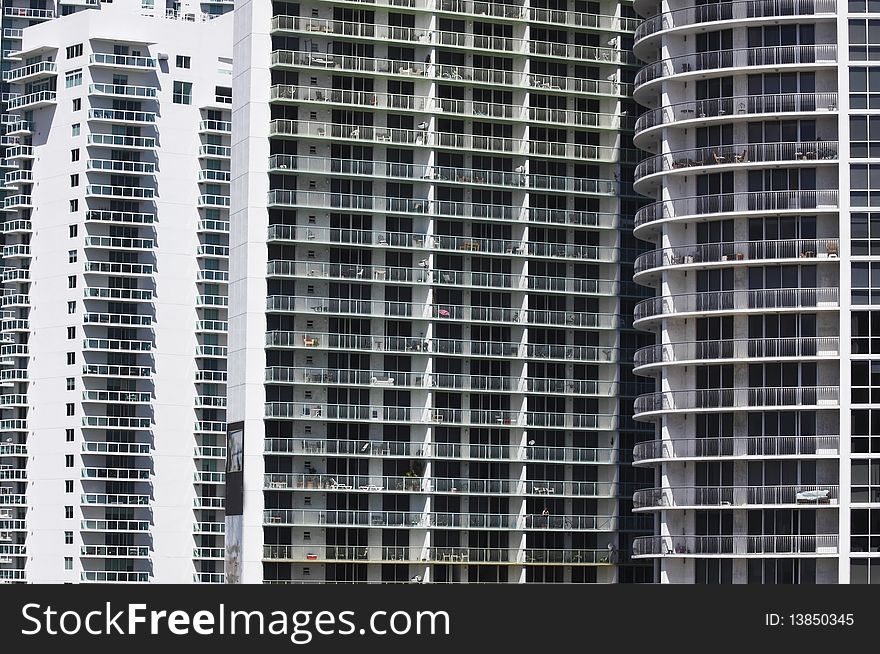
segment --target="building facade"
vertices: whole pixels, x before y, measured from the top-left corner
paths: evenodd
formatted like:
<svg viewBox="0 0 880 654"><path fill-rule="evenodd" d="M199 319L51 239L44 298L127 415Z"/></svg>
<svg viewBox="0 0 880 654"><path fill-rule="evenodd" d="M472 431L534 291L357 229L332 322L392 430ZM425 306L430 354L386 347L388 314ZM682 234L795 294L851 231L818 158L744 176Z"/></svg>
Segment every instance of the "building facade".
<svg viewBox="0 0 880 654"><path fill-rule="evenodd" d="M628 233L638 202L630 186L636 157L631 141L636 109L629 96L637 66L630 47L636 22L631 6L614 2L474 2L470 0L334 1L237 3L236 12L230 271L230 469L242 481L227 485L227 576L231 582L312 583L610 582L636 579L644 569L628 561L631 533L651 524L627 513L639 476L630 472L628 453L641 436L629 410L637 383L630 373L633 344L649 342L624 329L636 289L629 281L635 243Z"/></svg>
<svg viewBox="0 0 880 654"><path fill-rule="evenodd" d="M12 53L4 49L3 82L8 85L4 118L3 291L0 445L0 578L9 582L223 582L224 543L225 379L231 89L232 16L208 21L162 11L142 15L141 5L116 2L23 29Z"/></svg>
<svg viewBox="0 0 880 654"><path fill-rule="evenodd" d="M871 278L872 170L869 135L873 49L867 37L880 23L864 14L877 6L831 0L779 0L715 3L637 0L634 7L645 19L636 32L634 50L646 63L635 80L634 98L648 109L636 124L635 144L651 154L636 167L635 190L655 200L637 213L634 234L656 248L636 259L635 280L657 294L636 306L635 325L655 335L657 344L636 352L636 372L656 382L656 390L637 399L635 418L656 425L655 440L636 446L635 462L656 472L655 487L634 494L635 511L656 515L656 535L635 541L634 555L654 562L658 581L674 583L840 583L880 581L871 534L878 469L873 459L871 325Z"/></svg>

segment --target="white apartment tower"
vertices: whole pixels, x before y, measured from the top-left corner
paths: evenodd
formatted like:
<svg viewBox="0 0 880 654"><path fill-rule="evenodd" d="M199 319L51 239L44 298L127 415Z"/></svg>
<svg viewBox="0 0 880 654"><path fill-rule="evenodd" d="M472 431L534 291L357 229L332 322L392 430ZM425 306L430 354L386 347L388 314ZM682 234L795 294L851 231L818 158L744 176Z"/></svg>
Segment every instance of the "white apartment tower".
<svg viewBox="0 0 880 654"><path fill-rule="evenodd" d="M636 109L629 96L637 66L630 47L636 19L629 5L615 1L317 0L294 2L251 0L236 5L230 277L229 470L227 474L227 574L230 581L280 583L607 583L617 581L630 548L625 531L637 523L624 515L634 484L620 479L634 436L618 402L634 384L627 380L632 354L622 339L630 274L626 265L636 200L629 183L637 156L629 140Z"/></svg>
<svg viewBox="0 0 880 654"><path fill-rule="evenodd" d="M224 545L225 379L231 88L232 16L209 20L204 15L117 1L23 28L9 49L4 28L4 159L2 318L0 327L0 580L33 582L223 582ZM4 4L4 20L13 8L32 20L80 2L36 9L18 1Z"/></svg>
<svg viewBox="0 0 880 654"><path fill-rule="evenodd" d="M880 537L878 440L876 336L873 281L879 277L872 237L880 199L872 184L879 154L870 138L871 123L879 125L873 88L880 6L863 0L761 0L754 2L694 2L690 0L635 0L634 7L645 19L636 31L634 50L646 63L635 79L634 99L648 109L636 123L635 144L651 154L636 169L635 189L654 200L637 213L634 234L654 248L636 261L635 281L652 288L657 296L636 306L635 326L655 334L656 344L636 352L636 372L656 382L656 391L638 398L635 418L656 425L655 440L636 447L635 463L656 471L655 487L635 493L635 510L656 515L656 536L635 540L634 555L655 562L657 581L675 583L880 583Z"/></svg>

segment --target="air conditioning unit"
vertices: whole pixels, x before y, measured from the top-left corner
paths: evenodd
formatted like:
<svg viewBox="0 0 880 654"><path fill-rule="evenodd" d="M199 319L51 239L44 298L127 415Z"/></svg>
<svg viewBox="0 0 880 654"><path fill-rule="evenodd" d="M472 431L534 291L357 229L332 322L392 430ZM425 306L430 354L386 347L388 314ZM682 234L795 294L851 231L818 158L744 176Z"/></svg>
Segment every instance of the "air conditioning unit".
<svg viewBox="0 0 880 654"><path fill-rule="evenodd" d="M168 60L169 56L167 53L163 53L161 52L157 54L157 58L160 60Z"/></svg>

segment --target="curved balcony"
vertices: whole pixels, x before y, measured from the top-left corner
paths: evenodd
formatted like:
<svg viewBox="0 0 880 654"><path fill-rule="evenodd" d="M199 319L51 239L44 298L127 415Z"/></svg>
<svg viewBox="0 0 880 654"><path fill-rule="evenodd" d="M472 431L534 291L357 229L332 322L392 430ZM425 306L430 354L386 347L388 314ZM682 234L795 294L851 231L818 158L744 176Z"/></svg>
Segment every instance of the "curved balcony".
<svg viewBox="0 0 880 654"><path fill-rule="evenodd" d="M772 409L786 407L825 409L839 409L840 390L838 386L801 386L799 387L762 387L674 390L650 393L637 397L634 404L634 420L651 420L664 414L684 412L744 411Z"/></svg>
<svg viewBox="0 0 880 654"><path fill-rule="evenodd" d="M633 280L645 286L656 285L660 282L660 273L671 268L684 271L709 268L714 264L733 265L738 261L755 262L765 262L769 260L790 260L802 263L803 258L815 258L819 261L839 262L839 238L814 238L812 239L789 239L758 241L739 241L695 244L661 248L641 254L635 259Z"/></svg>
<svg viewBox="0 0 880 654"><path fill-rule="evenodd" d="M644 60L654 60L653 54L660 46L660 34L689 31L696 32L705 30L707 23L725 22L725 25L708 25L713 29L728 29L744 22L748 23L763 18L774 18L774 24L785 24L785 22L802 22L804 17L819 19L836 19L837 0L762 0L758 2L746 0L713 4L707 4L671 10L654 15L642 21L635 31L633 50L638 57Z"/></svg>
<svg viewBox="0 0 880 654"><path fill-rule="evenodd" d="M633 511L681 509L711 507L715 508L768 507L811 508L837 508L839 487L835 485L781 485L775 486L664 487L639 490L633 494Z"/></svg>
<svg viewBox="0 0 880 654"><path fill-rule="evenodd" d="M639 148L652 150L660 138L660 130L656 128L668 125L679 125L683 128L698 127L725 121L739 120L753 116L764 116L790 118L794 114L808 114L836 112L838 107L838 94L833 92L823 93L794 93L735 96L724 98L706 99L676 103L649 110L639 116L635 123L634 143Z"/></svg>
<svg viewBox="0 0 880 654"><path fill-rule="evenodd" d="M710 313L735 313L753 311L766 312L770 311L807 309L814 310L836 309L839 305L839 289L835 287L819 288L748 289L698 292L654 297L639 302L634 309L634 325L650 320L657 320L665 316Z"/></svg>
<svg viewBox="0 0 880 654"><path fill-rule="evenodd" d="M650 374L665 366L674 365L696 365L703 362L720 363L727 361L735 363L744 363L752 360L834 358L839 356L839 337L789 337L781 338L726 339L668 343L649 346L636 350L634 358L636 374Z"/></svg>
<svg viewBox="0 0 880 654"><path fill-rule="evenodd" d="M764 557L783 558L804 556L809 557L834 556L838 554L838 536L834 534L816 534L814 535L764 535L750 536L746 535L706 536L691 535L683 536L656 536L638 537L633 540L633 558L694 557Z"/></svg>
<svg viewBox="0 0 880 654"><path fill-rule="evenodd" d="M723 145L673 151L647 158L636 164L634 188L639 193L650 195L647 191L648 183L652 181L657 184L665 180L664 175L669 174L691 175L704 173L703 168L736 169L748 169L755 166L762 167L784 163L814 166L836 163L838 158L838 143L834 141L807 141L801 142L755 143Z"/></svg>
<svg viewBox="0 0 880 654"><path fill-rule="evenodd" d="M752 458L767 459L793 457L802 458L832 458L839 455L839 437L835 435L780 436L719 437L693 438L649 441L636 444L633 449L633 460L636 465L647 465L677 460Z"/></svg>
<svg viewBox="0 0 880 654"><path fill-rule="evenodd" d="M777 70L813 70L820 66L837 66L837 48L834 44L755 47L685 54L660 60L643 67L636 75L633 93L635 101L646 106L654 106L658 95L659 87L656 82L674 77L683 82L706 77L706 73L726 74L734 68L751 73L762 68Z"/></svg>
<svg viewBox="0 0 880 654"><path fill-rule="evenodd" d="M663 221L678 220L683 221L717 216L722 217L732 214L753 214L758 215L808 212L813 214L818 213L836 213L838 209L838 189L830 190L801 190L749 192L696 196L656 202L643 207L636 212L634 225L635 229L634 235L643 240L650 240L658 232Z"/></svg>

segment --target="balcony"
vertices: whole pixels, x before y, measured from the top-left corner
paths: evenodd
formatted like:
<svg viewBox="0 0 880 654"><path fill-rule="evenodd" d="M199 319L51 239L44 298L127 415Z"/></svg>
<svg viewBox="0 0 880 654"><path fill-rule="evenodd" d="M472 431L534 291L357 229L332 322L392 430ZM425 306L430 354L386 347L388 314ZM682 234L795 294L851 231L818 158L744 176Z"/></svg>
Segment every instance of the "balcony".
<svg viewBox="0 0 880 654"><path fill-rule="evenodd" d="M86 186L86 197L103 197L115 199L134 200L153 200L156 196L155 190L151 188L126 186L100 185L90 184Z"/></svg>
<svg viewBox="0 0 880 654"><path fill-rule="evenodd" d="M30 111L32 110L56 104L56 91L45 90L22 95L12 98L7 101L7 111L22 110Z"/></svg>
<svg viewBox="0 0 880 654"><path fill-rule="evenodd" d="M147 455L148 457L152 453L150 444L144 443L106 442L100 441L87 441L82 443L82 453L99 455L106 454L116 455L118 454L132 456Z"/></svg>
<svg viewBox="0 0 880 654"><path fill-rule="evenodd" d="M767 436L686 438L678 438L667 440L656 440L638 443L633 447L633 459L635 464L660 462L670 460L746 458L757 458L761 459L793 457L802 458L832 458L839 455L839 437L835 435L814 435L792 436L768 435Z"/></svg>
<svg viewBox="0 0 880 654"><path fill-rule="evenodd" d="M151 341L139 340L110 339L92 338L88 338L83 340L83 347L85 350L108 351L147 352L152 351L153 345Z"/></svg>
<svg viewBox="0 0 880 654"><path fill-rule="evenodd" d="M637 166L635 172L635 190L644 193L647 186L646 182L658 174L701 174L703 168L722 167L725 171L729 166L734 170L743 168L762 167L773 164L806 162L809 166L814 167L822 163L835 163L838 158L838 141L799 141L794 142L732 144L673 151L642 160Z"/></svg>
<svg viewBox="0 0 880 654"><path fill-rule="evenodd" d="M688 557L732 557L747 556L781 558L804 556L813 557L838 555L838 536L834 534L816 534L814 535L763 535L753 536L741 535L719 536L658 536L638 537L633 540L633 558Z"/></svg>
<svg viewBox="0 0 880 654"><path fill-rule="evenodd" d="M197 522L193 524L192 530L194 534L225 534L225 522L217 522L203 521L201 522Z"/></svg>
<svg viewBox="0 0 880 654"><path fill-rule="evenodd" d="M89 85L89 94L117 97L151 99L157 98L157 88L154 86L142 86L123 84L101 83L94 83Z"/></svg>
<svg viewBox="0 0 880 654"><path fill-rule="evenodd" d="M113 275L152 276L154 273L154 268L152 264L142 264L120 263L101 261L86 261L84 264L84 272L87 273ZM146 320L150 317L144 317Z"/></svg>
<svg viewBox="0 0 880 654"><path fill-rule="evenodd" d="M615 363L618 359L617 350L611 347L555 344L524 344L518 341L489 341L446 339L425 339L406 337L372 337L368 335L308 332L272 331L266 333L266 346L276 348L308 348L387 352L403 352L413 354L441 353L446 356L484 356L515 359L531 358L564 361L587 361L599 363Z"/></svg>
<svg viewBox="0 0 880 654"><path fill-rule="evenodd" d="M3 72L2 81L9 83L23 84L27 81L32 81L44 76L55 75L57 68L57 64L52 61L42 61Z"/></svg>
<svg viewBox="0 0 880 654"><path fill-rule="evenodd" d="M813 70L821 66L836 66L837 58L837 47L831 43L821 45L800 45L757 47L694 53L687 54L660 60L642 68L635 77L634 90L635 100L641 104L652 105L654 97L648 92L652 82L675 76L677 80L696 79L700 73L729 71L731 69L750 69L766 67L776 70Z"/></svg>
<svg viewBox="0 0 880 654"><path fill-rule="evenodd" d="M713 264L733 265L731 262L746 261L761 261L787 259L801 263L804 258L830 259L836 262L839 254L839 238L814 238L753 241L738 241L684 245L657 249L640 255L636 258L634 266L634 280L643 285L652 285L658 281L660 269L673 267L688 266L682 270L701 269Z"/></svg>
<svg viewBox="0 0 880 654"><path fill-rule="evenodd" d="M150 502L150 495L122 494L105 494L87 493L81 495L80 501L82 505L98 507L109 506L121 506L142 507L149 506Z"/></svg>
<svg viewBox="0 0 880 654"><path fill-rule="evenodd" d="M81 522L81 530L91 532L132 532L136 533L149 531L150 525L148 521L132 520L107 520L99 519L95 520L89 519L83 519Z"/></svg>
<svg viewBox="0 0 880 654"><path fill-rule="evenodd" d="M129 136L125 136L109 134L87 134L87 144L91 145L117 148L136 149L155 149L156 145L155 138L151 137Z"/></svg>
<svg viewBox="0 0 880 654"><path fill-rule="evenodd" d="M377 422L402 422L414 424L451 424L481 426L490 425L498 427L548 427L564 429L614 430L615 416L605 414L549 412L521 412L517 411L437 408L420 408L361 405L309 403L295 402L267 402L265 406L265 418L276 418L306 420L332 420Z"/></svg>
<svg viewBox="0 0 880 654"><path fill-rule="evenodd" d="M11 18L25 18L31 20L47 20L55 18L55 12L50 9L42 9L19 7L12 7L8 6L4 8L4 16Z"/></svg>
<svg viewBox="0 0 880 654"><path fill-rule="evenodd" d="M663 316L710 313L725 313L745 311L764 312L807 309L816 310L827 310L836 309L839 305L839 289L835 287L819 288L749 289L699 292L656 297L641 301L634 307L634 325L652 319L658 319Z"/></svg>
<svg viewBox="0 0 880 654"><path fill-rule="evenodd" d="M231 147L219 145L208 144L199 146L199 154L200 158L217 158L226 159L231 157Z"/></svg>
<svg viewBox="0 0 880 654"><path fill-rule="evenodd" d="M637 211L635 217L635 235L644 240L651 240L652 236L659 228L658 221L677 220L683 221L716 215L735 214L795 213L804 212L817 213L836 213L838 208L838 191L834 189L824 190L765 191L697 196L661 201L646 205Z"/></svg>
<svg viewBox="0 0 880 654"><path fill-rule="evenodd" d="M100 122L146 125L149 126L155 123L156 119L156 112L133 111L113 109L97 108L87 110L87 117L89 121Z"/></svg>
<svg viewBox="0 0 880 654"><path fill-rule="evenodd" d="M734 339L679 342L649 346L636 351L634 358L637 374L651 374L668 365L693 365L700 362L717 363L724 360L729 360L734 363L747 361L751 359L804 359L829 357L834 358L839 355L839 339L835 337L783 337L776 338ZM644 370L650 366L652 370Z"/></svg>
<svg viewBox="0 0 880 654"><path fill-rule="evenodd" d="M151 429L151 418L131 417L107 416L82 416L82 427L87 428L118 429L143 430L147 430Z"/></svg>
<svg viewBox="0 0 880 654"><path fill-rule="evenodd" d="M84 403L111 403L134 404L149 404L152 400L152 394L148 393L129 391L105 391L87 390L82 392L82 398Z"/></svg>
<svg viewBox="0 0 880 654"><path fill-rule="evenodd" d="M373 317L387 317L425 320L502 323L529 325L553 325L572 328L614 329L617 325L617 315L586 312L457 305L360 300L337 298L326 298L303 296L267 296L266 310L271 313L324 313ZM825 289L809 289L815 291Z"/></svg>
<svg viewBox="0 0 880 654"><path fill-rule="evenodd" d="M126 378L149 378L152 374L152 368L145 366L129 366L107 365L99 365L90 364L82 366L82 374L87 377L103 377Z"/></svg>
<svg viewBox="0 0 880 654"><path fill-rule="evenodd" d="M762 507L760 506L795 508L837 508L838 496L838 485L786 485L782 486L735 486L713 487L669 487L639 490L633 496L633 510L677 509L710 507L721 508Z"/></svg>
<svg viewBox="0 0 880 654"><path fill-rule="evenodd" d="M463 460L467 459L478 460L540 461L574 463L614 463L617 458L615 449L609 448L491 445L478 443L464 444L415 441L402 441L286 438L266 438L265 443L265 453L272 454L339 456L378 457L387 458L427 458Z"/></svg>
<svg viewBox="0 0 880 654"><path fill-rule="evenodd" d="M156 60L150 57L123 55L104 53L92 53L89 59L90 63L96 66L116 68L126 68L142 70L154 70L157 66Z"/></svg>
<svg viewBox="0 0 880 654"><path fill-rule="evenodd" d="M81 476L83 479L96 480L116 480L139 481L149 481L152 475L151 470L147 469L130 468L85 467L81 469Z"/></svg>
<svg viewBox="0 0 880 654"><path fill-rule="evenodd" d="M529 87L563 92L616 97L632 95L632 84L603 80L540 74L531 74L499 69L477 68L461 65L427 65L421 62L284 50L276 50L272 52L271 65L277 67L305 68L315 73L322 69L338 74L342 72L367 73L374 75L432 80L442 80L446 83L497 85L505 87Z"/></svg>
<svg viewBox="0 0 880 654"><path fill-rule="evenodd" d="M87 161L87 170L104 172L125 173L130 173L134 175L151 175L155 173L155 164L135 161L128 161L109 159L91 159Z"/></svg>
<svg viewBox="0 0 880 654"><path fill-rule="evenodd" d="M193 559L223 560L225 556L225 548L217 548L197 547L193 549Z"/></svg>
<svg viewBox="0 0 880 654"><path fill-rule="evenodd" d="M839 386L804 386L798 387L724 388L661 391L640 396L635 400L635 420L650 420L658 414L682 411L698 411L702 412L718 410L761 410L780 407L809 407L835 409L839 407Z"/></svg>
<svg viewBox="0 0 880 654"><path fill-rule="evenodd" d="M650 48L658 40L648 38L661 32L670 32L682 30L698 31L698 27L707 23L725 22L724 27L732 27L731 23L747 22L762 18L789 19L798 22L809 16L811 21L818 17L834 18L837 8L836 0L778 0L758 5L745 1L737 1L726 3L722 6L711 5L691 7L662 12L644 20L636 29L634 50L643 58L650 53Z"/></svg>
<svg viewBox="0 0 880 654"><path fill-rule="evenodd" d="M270 509L263 511L263 524L270 526L297 526L301 527L324 526L380 527L417 529L477 529L525 531L540 530L611 531L615 522L613 516L564 515L546 516L510 514L426 512L302 509Z"/></svg>
<svg viewBox="0 0 880 654"><path fill-rule="evenodd" d="M225 484L225 472L209 471L195 471L193 477L194 484Z"/></svg>
<svg viewBox="0 0 880 654"><path fill-rule="evenodd" d="M81 581L85 583L149 583L149 572L127 572L105 571L81 571Z"/></svg>
<svg viewBox="0 0 880 654"><path fill-rule="evenodd" d="M648 131L663 125L674 125L681 122L687 123L681 127L713 123L722 121L742 120L744 117L781 114L807 114L836 112L838 107L838 94L833 92L822 93L796 93L734 96L723 98L698 100L671 104L647 111L636 120L634 142L641 147L643 143L647 146Z"/></svg>
<svg viewBox="0 0 880 654"><path fill-rule="evenodd" d="M101 546L87 545L81 547L80 556L84 558L119 558L146 559L150 557L150 547L122 546Z"/></svg>
<svg viewBox="0 0 880 654"><path fill-rule="evenodd" d="M84 298L89 299L114 300L122 300L151 302L153 299L153 291L145 289L107 288L97 287L89 287L84 289Z"/></svg>
<svg viewBox="0 0 880 654"><path fill-rule="evenodd" d="M149 213L110 211L99 211L91 210L86 212L85 218L87 222L97 221L98 222L104 222L128 224L135 224L152 225L156 215Z"/></svg>
<svg viewBox="0 0 880 654"><path fill-rule="evenodd" d="M197 572L193 574L193 583L220 584L225 584L225 573L209 572Z"/></svg>

